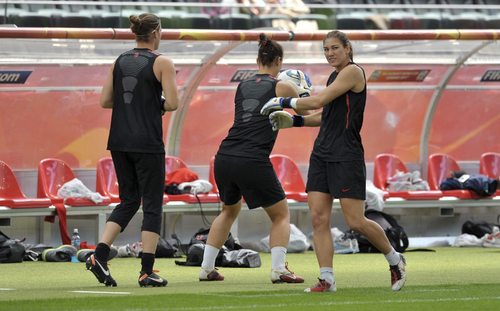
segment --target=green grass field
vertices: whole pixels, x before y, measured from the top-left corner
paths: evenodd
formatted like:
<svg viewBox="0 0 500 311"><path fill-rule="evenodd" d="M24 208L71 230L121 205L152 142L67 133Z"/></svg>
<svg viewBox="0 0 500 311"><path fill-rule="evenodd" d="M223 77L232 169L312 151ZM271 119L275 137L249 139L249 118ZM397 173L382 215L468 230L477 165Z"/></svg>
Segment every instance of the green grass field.
<svg viewBox="0 0 500 311"><path fill-rule="evenodd" d="M135 310L176 310L180 311L199 310L424 310L500 310L500 249L476 248L435 248L436 252L406 252L408 278L405 288L399 292L392 292L390 288L390 276L386 262L382 254L335 255L335 273L338 289L336 293L303 293L304 288L315 283L318 273L318 269L314 253L288 254L289 267L306 280L305 284L271 284L269 278L270 254L261 254L262 264L261 268L224 268L220 270L225 276L226 280L222 282L199 282L197 278L199 268L176 266L173 259L157 259L155 268L162 270L159 274L167 278L170 284L164 288L141 288L136 284L141 261L133 258L117 259L110 261L110 269L119 286L114 288L107 288L97 282L91 272L86 271L83 263L62 263L28 262L0 265L0 310Z"/></svg>

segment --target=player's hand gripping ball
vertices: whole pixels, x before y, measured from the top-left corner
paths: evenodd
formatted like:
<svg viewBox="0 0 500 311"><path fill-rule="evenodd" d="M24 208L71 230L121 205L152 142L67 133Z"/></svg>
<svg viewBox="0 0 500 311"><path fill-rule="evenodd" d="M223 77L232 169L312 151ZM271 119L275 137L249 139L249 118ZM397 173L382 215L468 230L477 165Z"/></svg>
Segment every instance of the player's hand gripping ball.
<svg viewBox="0 0 500 311"><path fill-rule="evenodd" d="M278 75L278 79L285 81L289 83L294 86L298 93L300 97L306 97L310 96L313 89L313 87L309 76L300 70L292 69L288 69L283 71Z"/></svg>

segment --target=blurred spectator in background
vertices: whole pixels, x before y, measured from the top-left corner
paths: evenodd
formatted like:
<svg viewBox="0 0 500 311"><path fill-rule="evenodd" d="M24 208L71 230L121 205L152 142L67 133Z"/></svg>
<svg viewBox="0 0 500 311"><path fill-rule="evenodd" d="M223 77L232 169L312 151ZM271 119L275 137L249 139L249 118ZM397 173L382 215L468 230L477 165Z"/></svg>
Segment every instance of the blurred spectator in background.
<svg viewBox="0 0 500 311"><path fill-rule="evenodd" d="M268 6L264 14L279 14L284 15L288 17L288 19L279 19L273 20L273 27L282 28L288 30L295 30L297 17L301 15L310 13L309 7L301 0L266 0Z"/></svg>

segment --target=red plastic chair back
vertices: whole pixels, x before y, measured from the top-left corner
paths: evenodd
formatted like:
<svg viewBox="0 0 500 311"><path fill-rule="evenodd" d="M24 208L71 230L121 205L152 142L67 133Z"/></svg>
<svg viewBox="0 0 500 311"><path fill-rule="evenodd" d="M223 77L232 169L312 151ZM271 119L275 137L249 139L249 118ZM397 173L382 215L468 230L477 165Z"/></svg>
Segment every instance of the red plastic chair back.
<svg viewBox="0 0 500 311"><path fill-rule="evenodd" d="M96 173L96 191L104 196L108 196L114 201L118 198L119 200L119 191L117 179L113 161L111 157L106 157L100 159L97 164Z"/></svg>
<svg viewBox="0 0 500 311"><path fill-rule="evenodd" d="M270 156L271 162L279 180L285 192L305 192L305 184L302 177L299 169L295 162L289 157L285 155L278 154L274 154Z"/></svg>
<svg viewBox="0 0 500 311"><path fill-rule="evenodd" d="M428 180L429 186L431 190L439 190L440 185L443 180L449 177L452 171L459 171L460 169L455 159L445 154L441 154L437 153L429 156L428 167Z"/></svg>
<svg viewBox="0 0 500 311"><path fill-rule="evenodd" d="M497 179L500 177L500 154L498 153L489 152L481 155L480 162L480 174L484 175L490 178Z"/></svg>
<svg viewBox="0 0 500 311"><path fill-rule="evenodd" d="M387 180L391 177L395 175L397 171L408 172L407 168L403 162L396 155L390 154L380 154L375 157L374 163L374 185L378 188L383 190L387 190Z"/></svg>
<svg viewBox="0 0 500 311"><path fill-rule="evenodd" d="M48 158L40 161L38 169L38 183L37 196L41 198L46 197L52 199L60 199L57 195L58 189L67 182L75 178L75 176L72 170L63 160L52 158Z"/></svg>
<svg viewBox="0 0 500 311"><path fill-rule="evenodd" d="M27 198L21 190L17 180L11 168L4 162L0 160L0 199L10 199Z"/></svg>

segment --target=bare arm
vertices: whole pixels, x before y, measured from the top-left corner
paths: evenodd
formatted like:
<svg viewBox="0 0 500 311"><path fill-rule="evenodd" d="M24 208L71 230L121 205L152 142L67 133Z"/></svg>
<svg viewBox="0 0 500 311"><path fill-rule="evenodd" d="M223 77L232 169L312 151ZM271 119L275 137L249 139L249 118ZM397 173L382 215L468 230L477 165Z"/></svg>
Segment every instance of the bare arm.
<svg viewBox="0 0 500 311"><path fill-rule="evenodd" d="M160 56L156 59L154 67L159 71L160 82L162 86L163 92L166 100L163 107L165 111L173 111L177 109L179 100L176 82L176 73L174 65L172 61L168 58L164 56Z"/></svg>
<svg viewBox="0 0 500 311"><path fill-rule="evenodd" d="M322 111L318 111L311 114L304 116L304 126L311 127L317 127L321 125Z"/></svg>
<svg viewBox="0 0 500 311"><path fill-rule="evenodd" d="M364 87L365 82L362 69L355 65L350 65L341 70L334 82L316 95L304 98L299 98L296 103L296 108L300 110L312 110L322 108L336 98L344 94L350 90L357 91L355 92L361 91Z"/></svg>
<svg viewBox="0 0 500 311"><path fill-rule="evenodd" d="M276 95L279 97L292 97L296 98L300 96L299 95L296 89L287 82L285 81L279 81L276 86ZM310 112L308 110L304 110L294 109L294 110L297 114L304 115L308 115Z"/></svg>
<svg viewBox="0 0 500 311"><path fill-rule="evenodd" d="M114 65L116 64L113 63L108 74L104 85L101 92L100 103L101 107L104 108L113 108L113 75Z"/></svg>

